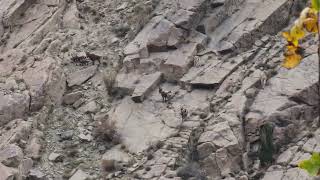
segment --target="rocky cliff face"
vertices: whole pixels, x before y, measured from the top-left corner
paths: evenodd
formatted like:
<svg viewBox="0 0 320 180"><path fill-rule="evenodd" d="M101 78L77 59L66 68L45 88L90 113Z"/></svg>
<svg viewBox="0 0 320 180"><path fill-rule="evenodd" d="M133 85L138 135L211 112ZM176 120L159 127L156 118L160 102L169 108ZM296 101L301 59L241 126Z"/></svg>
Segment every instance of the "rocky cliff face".
<svg viewBox="0 0 320 180"><path fill-rule="evenodd" d="M303 62L296 69L288 70L281 67L285 42L280 35L293 21L306 2L289 0L138 0L105 1L93 0L0 0L0 179L68 179L72 180L93 179L196 179L219 179L311 180L307 173L297 168L297 162L309 158L314 151L320 151L320 137L318 104L319 100L319 74L317 52L317 41L311 36L303 44L306 50ZM270 152L262 150L266 143L266 136L271 138L272 148L270 161L264 161ZM270 130L264 130L267 124Z"/></svg>

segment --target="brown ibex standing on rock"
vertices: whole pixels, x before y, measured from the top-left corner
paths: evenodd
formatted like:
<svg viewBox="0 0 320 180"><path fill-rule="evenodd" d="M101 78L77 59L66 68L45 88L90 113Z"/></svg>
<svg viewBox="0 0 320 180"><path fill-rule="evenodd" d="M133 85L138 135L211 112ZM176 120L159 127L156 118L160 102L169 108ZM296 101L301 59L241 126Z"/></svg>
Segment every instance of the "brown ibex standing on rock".
<svg viewBox="0 0 320 180"><path fill-rule="evenodd" d="M168 92L164 91L160 86L159 88L159 93L161 94L163 102L168 102L168 101L170 97L169 98L171 91Z"/></svg>
<svg viewBox="0 0 320 180"><path fill-rule="evenodd" d="M187 117L188 115L188 113L187 109L183 108L185 107L181 107L180 110L180 114L183 122Z"/></svg>

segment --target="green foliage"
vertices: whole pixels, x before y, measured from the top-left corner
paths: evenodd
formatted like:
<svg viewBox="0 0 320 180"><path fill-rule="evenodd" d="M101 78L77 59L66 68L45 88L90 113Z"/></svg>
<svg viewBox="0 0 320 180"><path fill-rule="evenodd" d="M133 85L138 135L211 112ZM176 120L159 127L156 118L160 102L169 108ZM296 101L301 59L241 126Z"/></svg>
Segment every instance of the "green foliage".
<svg viewBox="0 0 320 180"><path fill-rule="evenodd" d="M312 8L316 10L317 11L319 11L320 9L320 0L312 0Z"/></svg>
<svg viewBox="0 0 320 180"><path fill-rule="evenodd" d="M259 153L259 158L262 164L271 163L273 159L274 150L275 150L273 142L273 130L274 128L272 124L267 123L263 125L262 125L260 129L260 141L261 143Z"/></svg>
<svg viewBox="0 0 320 180"><path fill-rule="evenodd" d="M305 170L312 176L316 176L320 174L320 153L313 153L312 157L308 160L301 161L298 166L300 166L298 167Z"/></svg>

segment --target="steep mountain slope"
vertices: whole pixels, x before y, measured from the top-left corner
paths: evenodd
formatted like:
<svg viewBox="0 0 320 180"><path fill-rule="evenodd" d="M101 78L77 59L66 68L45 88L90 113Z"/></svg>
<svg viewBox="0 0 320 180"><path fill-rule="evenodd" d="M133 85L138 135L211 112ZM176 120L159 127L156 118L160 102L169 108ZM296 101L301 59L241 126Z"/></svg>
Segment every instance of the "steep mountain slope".
<svg viewBox="0 0 320 180"><path fill-rule="evenodd" d="M293 0L176 0L99 1L79 0L75 1L53 0L0 0L1 25L0 29L0 159L0 177L7 180L14 176L18 179L67 179L76 180L87 179L227 179L262 179L267 180L312 179L307 173L297 168L298 161L309 157L313 151L320 151L319 114L318 110L319 92L317 42L310 36L302 45L307 49L302 64L292 71L281 67L285 42L280 35L292 22L305 3ZM269 154L260 149L266 143L261 137L271 132L273 148L271 162L260 161ZM267 123L273 130L263 132Z"/></svg>

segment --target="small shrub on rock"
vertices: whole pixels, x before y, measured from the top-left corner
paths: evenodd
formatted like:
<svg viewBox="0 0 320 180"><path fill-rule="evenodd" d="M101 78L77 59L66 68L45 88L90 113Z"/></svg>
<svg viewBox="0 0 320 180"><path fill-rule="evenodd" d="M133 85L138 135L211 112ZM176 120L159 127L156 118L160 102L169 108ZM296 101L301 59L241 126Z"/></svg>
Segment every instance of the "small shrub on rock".
<svg viewBox="0 0 320 180"><path fill-rule="evenodd" d="M115 165L115 161L113 160L102 160L101 163L101 167L102 171L111 172L109 171L114 171L116 169Z"/></svg>
<svg viewBox="0 0 320 180"><path fill-rule="evenodd" d="M110 68L107 68L104 72L103 78L105 85L107 91L110 96L113 92L113 88L116 80L117 73L114 69Z"/></svg>
<svg viewBox="0 0 320 180"><path fill-rule="evenodd" d="M180 176L182 180L186 180L192 178L198 179L201 180L207 180L207 179L204 172L202 172L199 164L194 162L191 162L182 167L178 168L177 175L179 178Z"/></svg>
<svg viewBox="0 0 320 180"><path fill-rule="evenodd" d="M96 122L94 132L94 137L98 140L111 142L114 144L119 144L121 141L121 137L119 133L118 133L116 128L115 123L114 121L110 121L110 120L103 119L103 120Z"/></svg>

